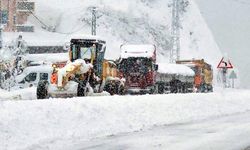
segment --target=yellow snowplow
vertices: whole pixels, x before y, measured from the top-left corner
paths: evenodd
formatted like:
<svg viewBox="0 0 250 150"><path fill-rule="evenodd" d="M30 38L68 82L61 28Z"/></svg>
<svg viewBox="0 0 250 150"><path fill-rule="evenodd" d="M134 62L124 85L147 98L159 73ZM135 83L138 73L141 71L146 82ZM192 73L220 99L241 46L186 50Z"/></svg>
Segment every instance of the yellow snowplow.
<svg viewBox="0 0 250 150"><path fill-rule="evenodd" d="M106 42L95 36L88 37L72 38L70 42L69 60L65 66L61 68L55 64L53 66L53 72L51 76L50 81L40 81L37 88L37 99L45 99L49 97L60 97L87 96L103 93L101 92L106 91L112 95L115 94L122 94L124 87L124 81L117 77L117 67L114 61L109 61L104 59L106 48Z"/></svg>

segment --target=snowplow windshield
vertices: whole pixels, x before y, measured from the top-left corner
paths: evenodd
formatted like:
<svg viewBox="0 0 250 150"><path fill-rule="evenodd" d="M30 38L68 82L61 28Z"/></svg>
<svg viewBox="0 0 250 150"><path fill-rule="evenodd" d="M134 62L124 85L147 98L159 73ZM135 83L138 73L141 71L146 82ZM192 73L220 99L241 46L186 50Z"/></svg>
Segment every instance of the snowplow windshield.
<svg viewBox="0 0 250 150"><path fill-rule="evenodd" d="M79 59L90 60L95 59L96 49L96 48L95 44L88 45L84 44L72 44L71 47L71 56L72 54L71 59L74 60Z"/></svg>
<svg viewBox="0 0 250 150"><path fill-rule="evenodd" d="M95 47L94 46L92 47L81 47L80 50L80 55L82 59L91 59L95 53Z"/></svg>

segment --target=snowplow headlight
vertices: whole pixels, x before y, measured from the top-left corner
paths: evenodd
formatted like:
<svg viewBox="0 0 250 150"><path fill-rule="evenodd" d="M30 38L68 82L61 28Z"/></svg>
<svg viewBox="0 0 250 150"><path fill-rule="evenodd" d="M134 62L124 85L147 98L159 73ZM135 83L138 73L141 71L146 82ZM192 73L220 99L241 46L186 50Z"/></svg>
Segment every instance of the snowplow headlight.
<svg viewBox="0 0 250 150"><path fill-rule="evenodd" d="M52 67L55 68L58 66L55 64L53 64Z"/></svg>

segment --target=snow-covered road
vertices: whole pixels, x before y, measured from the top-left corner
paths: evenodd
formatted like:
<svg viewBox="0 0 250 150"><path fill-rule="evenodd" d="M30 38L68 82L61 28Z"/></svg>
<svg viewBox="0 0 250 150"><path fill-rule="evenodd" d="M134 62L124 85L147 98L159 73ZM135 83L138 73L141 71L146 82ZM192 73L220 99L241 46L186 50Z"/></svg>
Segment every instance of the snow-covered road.
<svg viewBox="0 0 250 150"><path fill-rule="evenodd" d="M250 90L225 90L221 89L213 93L205 94L196 93L188 94L151 95L135 96L110 96L61 99L14 101L8 100L0 101L0 150L51 150L78 149L80 150L88 148L98 149L116 149L120 148L125 149L144 149L146 146L149 149L173 149L177 150L190 149L216 149L243 148L249 146L250 142L250 123L248 116L250 116Z"/></svg>
<svg viewBox="0 0 250 150"><path fill-rule="evenodd" d="M237 113L230 116L225 116L217 118L210 118L205 120L194 122L189 122L177 124L171 124L160 126L156 126L148 130L144 131L139 131L131 133L125 133L101 138L93 139L89 141L81 141L65 148L62 149L69 150L73 149L78 150L139 150L156 150L160 149L165 150L250 150L246 147L250 145L250 111L243 113Z"/></svg>

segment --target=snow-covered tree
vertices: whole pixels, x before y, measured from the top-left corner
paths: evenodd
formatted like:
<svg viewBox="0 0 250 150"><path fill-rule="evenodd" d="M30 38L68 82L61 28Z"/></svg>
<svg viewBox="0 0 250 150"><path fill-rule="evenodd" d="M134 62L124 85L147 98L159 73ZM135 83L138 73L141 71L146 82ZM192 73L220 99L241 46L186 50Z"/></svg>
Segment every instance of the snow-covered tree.
<svg viewBox="0 0 250 150"><path fill-rule="evenodd" d="M1 57L0 58L0 68L1 72L0 77L0 82L1 88L6 89L11 89L9 88L15 85L15 76L21 73L23 73L22 72L24 68L23 63L23 55L25 55L27 51L27 45L25 41L23 39L21 35L19 35L19 37L11 42L11 43L6 46L0 50Z"/></svg>

